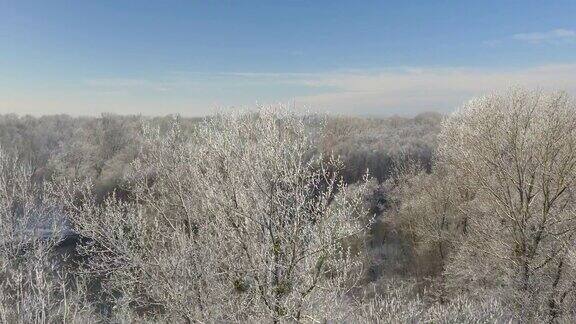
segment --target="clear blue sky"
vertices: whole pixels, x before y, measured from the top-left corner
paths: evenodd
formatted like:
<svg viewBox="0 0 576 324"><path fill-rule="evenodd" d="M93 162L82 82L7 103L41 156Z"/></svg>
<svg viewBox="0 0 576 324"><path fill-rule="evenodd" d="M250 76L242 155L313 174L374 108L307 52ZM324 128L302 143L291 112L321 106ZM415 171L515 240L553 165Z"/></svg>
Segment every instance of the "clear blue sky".
<svg viewBox="0 0 576 324"><path fill-rule="evenodd" d="M411 114L426 110L449 111L471 95L514 84L561 88L574 92L576 85L576 1L211 1L57 1L0 0L0 112L93 114L104 112L126 113L203 115L216 108L295 102L299 106L344 113L379 115L392 113Z"/></svg>

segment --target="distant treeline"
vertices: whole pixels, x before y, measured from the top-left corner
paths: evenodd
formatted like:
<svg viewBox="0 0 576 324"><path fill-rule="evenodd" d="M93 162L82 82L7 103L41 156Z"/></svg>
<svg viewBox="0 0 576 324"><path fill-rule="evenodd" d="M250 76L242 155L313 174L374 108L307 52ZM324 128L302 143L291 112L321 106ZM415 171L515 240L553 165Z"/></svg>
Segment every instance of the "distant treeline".
<svg viewBox="0 0 576 324"><path fill-rule="evenodd" d="M23 161L29 161L36 176L40 178L50 177L56 173L76 177L89 177L95 180L103 194L117 188L127 165L134 160L142 141L142 129L145 125L149 127L158 127L165 132L175 120L186 132L192 132L204 118L187 118L175 116L157 117L128 116L109 114L104 114L99 117L72 117L65 115L58 115L37 117L10 115L0 115L0 146L6 151L15 151ZM417 160L429 169L443 115L436 113L424 113L411 118L404 117L370 118L329 116L320 122L318 118L310 119L308 125L311 134L315 134L319 152L326 154L333 154L340 157L346 167L343 174L347 182L353 183L361 179L368 168L371 176L381 182L387 180L396 162L408 159Z"/></svg>

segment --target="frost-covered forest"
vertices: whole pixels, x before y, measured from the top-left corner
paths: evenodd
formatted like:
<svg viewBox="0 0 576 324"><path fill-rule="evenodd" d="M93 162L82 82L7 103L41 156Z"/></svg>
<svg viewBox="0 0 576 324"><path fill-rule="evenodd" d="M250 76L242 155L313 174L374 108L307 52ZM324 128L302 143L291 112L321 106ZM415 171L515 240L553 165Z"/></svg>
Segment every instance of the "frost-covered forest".
<svg viewBox="0 0 576 324"><path fill-rule="evenodd" d="M568 322L576 316L576 103L567 93L512 89L471 100L449 116L429 112L412 117L369 118L299 114L279 107L222 113L202 118L103 115L97 118L60 116L39 117L0 115L0 321L6 323L179 323L248 322L357 323Z"/></svg>

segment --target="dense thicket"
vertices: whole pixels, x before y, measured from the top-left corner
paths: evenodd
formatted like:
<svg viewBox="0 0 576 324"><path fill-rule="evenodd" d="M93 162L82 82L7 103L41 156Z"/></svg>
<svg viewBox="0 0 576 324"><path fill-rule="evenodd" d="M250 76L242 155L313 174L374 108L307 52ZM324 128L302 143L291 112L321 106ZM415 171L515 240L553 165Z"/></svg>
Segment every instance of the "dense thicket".
<svg viewBox="0 0 576 324"><path fill-rule="evenodd" d="M72 177L80 176L92 178L109 191L118 185L125 171L125 167L134 159L142 141L142 129L144 125L151 127L159 127L163 132L168 130L173 122L177 122L184 131L189 132L201 122L201 118L164 117L150 118L139 116L125 116L106 114L96 118L82 117L76 118L64 115L38 117L10 115L0 115L0 145L6 152L17 150L17 154L21 159L30 163L33 170L39 176L49 176L56 172L63 172ZM340 157L344 164L343 176L350 183L361 180L367 168L373 177L383 182L390 176L395 164L404 159L409 158L421 161L426 166L430 166L432 153L436 145L436 136L439 132L442 116L436 113L425 113L412 118L394 117L384 118L330 117L323 118L310 116L306 119L306 127L312 136L316 137L318 150L326 154L332 154Z"/></svg>
<svg viewBox="0 0 576 324"><path fill-rule="evenodd" d="M436 137L440 130L442 115L435 113L424 113L412 118L393 117L380 119L372 118L334 117L327 119L321 138L320 147L324 152L335 154L341 158L345 166L343 174L347 182L354 182L360 180L368 168L372 177L381 182L388 179L397 165L409 160L417 161L428 169L431 167L432 155L437 144Z"/></svg>
<svg viewBox="0 0 576 324"><path fill-rule="evenodd" d="M0 261L0 319L5 322L294 322L424 322L567 321L575 316L574 231L576 207L573 196L576 173L576 105L565 93L547 94L523 90L512 90L472 100L447 118L431 113L409 118L364 118L301 116L277 108L220 114L203 120L174 117L154 118L106 115L96 118L0 116L0 125Z"/></svg>

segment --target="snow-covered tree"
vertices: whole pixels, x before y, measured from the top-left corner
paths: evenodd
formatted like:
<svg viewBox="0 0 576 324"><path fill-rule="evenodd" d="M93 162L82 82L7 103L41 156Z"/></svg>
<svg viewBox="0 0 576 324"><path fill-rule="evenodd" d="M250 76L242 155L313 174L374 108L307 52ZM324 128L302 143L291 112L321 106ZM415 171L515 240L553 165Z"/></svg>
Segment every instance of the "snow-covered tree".
<svg viewBox="0 0 576 324"><path fill-rule="evenodd" d="M92 265L94 269L110 274L109 289L122 292L122 301L129 305L139 305L141 310L185 320L189 322L221 320L229 321L265 319L272 320L318 321L330 317L331 309L338 306L362 276L361 262L357 257L362 251L362 234L367 226L362 185L350 191L339 175L341 164L335 159L317 154L303 117L288 112L271 109L262 109L255 113L246 112L221 114L208 119L192 133L182 131L176 122L166 134L151 127L145 130L144 145L129 174L131 203L119 203L113 197L102 207L91 199L89 186L81 191L85 193L84 205L71 207L78 231L97 242L91 247L91 255L100 255Z"/></svg>
<svg viewBox="0 0 576 324"><path fill-rule="evenodd" d="M548 93L518 89L513 89L507 92L474 99L446 120L439 138L439 165L450 172L455 180L445 184L455 186L455 192L467 193L467 201L458 208L466 227L461 230L465 233L447 268L447 275L458 287L466 286L474 292L487 287L503 291L503 295L521 305L527 316L547 314L552 320L574 311L573 307L576 282L573 259L576 230L576 201L574 196L576 187L576 106L573 98L562 92Z"/></svg>

